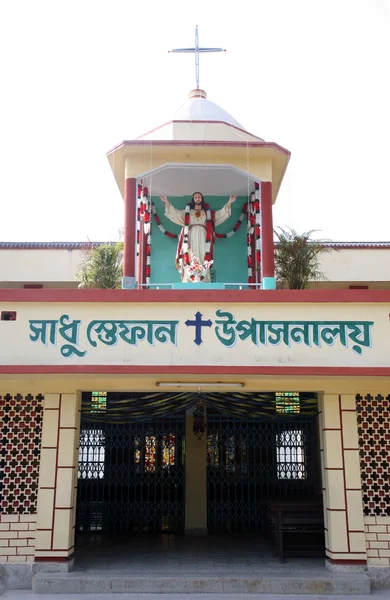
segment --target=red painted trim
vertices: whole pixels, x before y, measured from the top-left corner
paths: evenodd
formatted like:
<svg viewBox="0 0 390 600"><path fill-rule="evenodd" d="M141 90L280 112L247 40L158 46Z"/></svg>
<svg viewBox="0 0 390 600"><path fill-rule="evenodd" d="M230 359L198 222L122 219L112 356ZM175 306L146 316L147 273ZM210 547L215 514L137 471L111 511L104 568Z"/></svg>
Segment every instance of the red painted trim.
<svg viewBox="0 0 390 600"><path fill-rule="evenodd" d="M101 302L124 303L195 303L240 303L245 304L274 303L385 303L390 304L390 290L351 290L347 289L305 290L213 290L114 290L88 289L43 289L27 290L19 288L0 289L0 302L9 303L55 303L96 303Z"/></svg>
<svg viewBox="0 0 390 600"><path fill-rule="evenodd" d="M67 549L65 548L61 548L54 550L53 550L49 548L47 549L41 548L40 547L38 551L41 552L49 552L53 551L58 552L69 552L69 551L74 549L75 546L73 544L71 547Z"/></svg>
<svg viewBox="0 0 390 600"><path fill-rule="evenodd" d="M137 366L131 365L71 365L0 365L0 374L91 374L104 375L111 374L144 375L170 375L174 381L177 375L187 374L192 375L235 375L308 376L322 377L327 376L350 377L390 377L390 367L285 367L221 366L217 365L213 366L173 366L169 365L163 366L141 365Z"/></svg>
<svg viewBox="0 0 390 600"><path fill-rule="evenodd" d="M261 189L261 253L262 277L275 277L274 258L273 224L272 205L272 182L261 182Z"/></svg>
<svg viewBox="0 0 390 600"><path fill-rule="evenodd" d="M351 552L350 545L349 525L348 510L348 505L346 487L345 461L344 452L344 448L343 425L343 414L341 402L341 393L338 397L339 409L339 413L341 428L340 427L341 445L341 453L343 472L343 486L345 507L347 536L348 552Z"/></svg>
<svg viewBox="0 0 390 600"><path fill-rule="evenodd" d="M35 562L69 562L70 558L71 560L73 556L73 554L66 557L61 557L55 556L51 557L49 556L43 557L35 556ZM52 550L46 550L36 549L36 552L49 552ZM58 550L62 552L68 551L69 550ZM74 547L70 548L71 549Z"/></svg>
<svg viewBox="0 0 390 600"><path fill-rule="evenodd" d="M107 156L124 147L128 147L133 146L137 147L141 146L153 146L153 148L161 147L195 147L199 146L204 147L229 147L260 148L273 149L289 157L290 157L291 152L274 142L262 142L250 141L246 142L228 141L217 141L195 140L125 140L107 152Z"/></svg>
<svg viewBox="0 0 390 600"><path fill-rule="evenodd" d="M323 428L323 431L340 431L340 428Z"/></svg>
<svg viewBox="0 0 390 600"><path fill-rule="evenodd" d="M346 559L333 559L327 555L326 559L333 564L338 565L336 564L343 565L366 565L367 561L366 560L362 560L354 559L356 560ZM354 552L351 554L366 554L363 552ZM327 552L333 552L331 551L327 550L329 551ZM342 554L341 552L338 554ZM331 553L334 554L336 553Z"/></svg>
<svg viewBox="0 0 390 600"><path fill-rule="evenodd" d="M136 234L136 221L137 199L137 193L136 178L127 178L125 181L124 206L124 240L123 263L123 275L134 277L135 275Z"/></svg>

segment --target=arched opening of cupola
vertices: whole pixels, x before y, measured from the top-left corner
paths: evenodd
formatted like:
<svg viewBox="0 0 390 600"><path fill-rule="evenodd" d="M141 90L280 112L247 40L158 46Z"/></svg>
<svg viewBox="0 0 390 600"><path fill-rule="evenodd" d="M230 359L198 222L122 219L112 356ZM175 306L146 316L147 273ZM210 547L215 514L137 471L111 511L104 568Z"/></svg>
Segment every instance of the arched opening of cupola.
<svg viewBox="0 0 390 600"><path fill-rule="evenodd" d="M258 235L256 244L256 223L259 219L259 186L254 175L231 164L188 164L166 163L146 173L141 174L137 184L138 200L137 225L137 287L157 288L179 288L182 279L175 256L178 251L182 226L172 220L160 196L166 196L173 208L182 213L191 201L193 192L201 192L206 203L217 217L213 233L212 254L210 272L207 281L212 284L214 289L233 289L253 287L259 287L261 279L261 268L260 251ZM225 222L219 224L218 215L232 195L237 198L230 208L230 213ZM199 226L195 218L189 228ZM206 235L206 224L201 220L202 226ZM199 256L202 265L205 257ZM187 284L191 282L187 277Z"/></svg>

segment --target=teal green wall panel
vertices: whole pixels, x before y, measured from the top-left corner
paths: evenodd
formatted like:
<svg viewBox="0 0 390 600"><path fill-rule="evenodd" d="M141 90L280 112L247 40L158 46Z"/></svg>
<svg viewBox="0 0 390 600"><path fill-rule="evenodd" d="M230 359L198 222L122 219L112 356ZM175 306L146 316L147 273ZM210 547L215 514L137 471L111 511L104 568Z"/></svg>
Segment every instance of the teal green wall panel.
<svg viewBox="0 0 390 600"><path fill-rule="evenodd" d="M247 225L246 218L240 228L232 237L225 239L217 239L214 245L214 261L213 270L216 274L216 281L226 283L247 282L247 247L246 243ZM180 282L180 275L175 267L175 260L177 244L177 240L164 235L158 228L152 217L152 245L151 268L151 284ZM226 222L216 228L217 233L227 233L234 227L241 213L242 207L246 201L246 197L239 197L232 206L232 214ZM179 234L181 228L172 222L164 216L164 205L160 198L153 197L153 201L164 228L173 233ZM228 197L206 197L205 199L213 210L218 210L228 201ZM191 200L191 196L186 197L169 197L170 201L175 208L184 209L186 204Z"/></svg>

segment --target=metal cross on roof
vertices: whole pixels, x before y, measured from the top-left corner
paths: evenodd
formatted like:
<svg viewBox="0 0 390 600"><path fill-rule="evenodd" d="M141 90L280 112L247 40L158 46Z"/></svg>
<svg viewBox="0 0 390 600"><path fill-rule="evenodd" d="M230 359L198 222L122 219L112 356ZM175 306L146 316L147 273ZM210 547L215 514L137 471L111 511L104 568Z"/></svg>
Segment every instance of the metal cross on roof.
<svg viewBox="0 0 390 600"><path fill-rule="evenodd" d="M199 53L221 52L226 50L219 48L199 48L198 30L198 26L196 24L195 35L195 48L183 48L173 49L168 52L173 53L195 53L195 66L196 86L199 90Z"/></svg>

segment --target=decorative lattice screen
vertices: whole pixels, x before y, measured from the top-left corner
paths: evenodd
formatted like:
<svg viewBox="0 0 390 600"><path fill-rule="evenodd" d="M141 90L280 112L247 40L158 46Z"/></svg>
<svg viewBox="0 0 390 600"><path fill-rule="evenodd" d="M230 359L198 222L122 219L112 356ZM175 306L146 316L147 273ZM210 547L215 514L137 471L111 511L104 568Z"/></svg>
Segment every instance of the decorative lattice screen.
<svg viewBox="0 0 390 600"><path fill-rule="evenodd" d="M365 516L390 516L390 487L389 483L390 465L390 395L385 396L379 395L374 397L369 394L362 396L356 395L358 429L360 452L360 465L363 499L363 508Z"/></svg>
<svg viewBox="0 0 390 600"><path fill-rule="evenodd" d="M36 513L41 438L42 428L43 395L39 394L35 396L28 394L24 396L19 393L13 396L9 394L0 397L0 428L1 432L0 447L0 513L15 514L32 514Z"/></svg>

